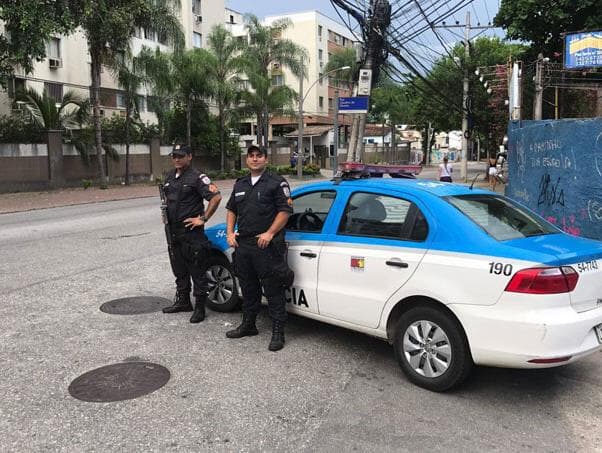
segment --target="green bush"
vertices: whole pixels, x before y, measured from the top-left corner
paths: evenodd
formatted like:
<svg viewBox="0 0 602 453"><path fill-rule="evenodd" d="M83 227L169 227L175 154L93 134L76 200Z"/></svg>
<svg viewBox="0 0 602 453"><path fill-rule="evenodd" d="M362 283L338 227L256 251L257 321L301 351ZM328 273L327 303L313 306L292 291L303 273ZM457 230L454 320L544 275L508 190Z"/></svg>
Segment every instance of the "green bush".
<svg viewBox="0 0 602 453"><path fill-rule="evenodd" d="M303 174L310 175L315 175L320 173L320 169L319 165L315 164L308 164L303 167Z"/></svg>
<svg viewBox="0 0 602 453"><path fill-rule="evenodd" d="M26 120L24 116L10 115L0 115L0 143L45 143L46 141L44 131L38 126Z"/></svg>

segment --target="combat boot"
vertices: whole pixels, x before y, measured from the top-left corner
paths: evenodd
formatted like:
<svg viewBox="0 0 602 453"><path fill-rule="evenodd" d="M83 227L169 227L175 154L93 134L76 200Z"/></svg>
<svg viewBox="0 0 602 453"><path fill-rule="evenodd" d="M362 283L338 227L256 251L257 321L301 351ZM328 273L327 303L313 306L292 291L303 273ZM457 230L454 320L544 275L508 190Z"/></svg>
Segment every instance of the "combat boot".
<svg viewBox="0 0 602 453"><path fill-rule="evenodd" d="M185 293L181 291L177 291L174 300L174 304L171 306L163 308L162 312L168 314L173 313L184 312L188 312L193 311L193 308L191 302L189 293Z"/></svg>
<svg viewBox="0 0 602 453"><path fill-rule="evenodd" d="M272 321L272 335L271 340L268 347L269 350L274 352L280 350L284 347L285 340L284 329L284 323L277 321Z"/></svg>
<svg viewBox="0 0 602 453"><path fill-rule="evenodd" d="M241 324L235 329L229 331L225 334L229 338L241 338L247 336L253 336L259 334L255 324L256 320L256 316L248 315L243 313L243 319Z"/></svg>
<svg viewBox="0 0 602 453"><path fill-rule="evenodd" d="M206 313L205 312L205 308L206 296L196 297L196 303L194 308L194 312L190 319L190 323L198 323L202 322L205 318Z"/></svg>

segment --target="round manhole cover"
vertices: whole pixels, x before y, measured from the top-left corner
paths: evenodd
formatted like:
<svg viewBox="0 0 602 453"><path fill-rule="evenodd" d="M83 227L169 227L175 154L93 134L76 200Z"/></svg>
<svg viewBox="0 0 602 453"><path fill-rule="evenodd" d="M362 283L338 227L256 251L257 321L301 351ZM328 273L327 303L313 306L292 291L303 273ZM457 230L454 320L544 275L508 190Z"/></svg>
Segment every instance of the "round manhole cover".
<svg viewBox="0 0 602 453"><path fill-rule="evenodd" d="M117 299L104 303L100 308L101 311L109 314L126 315L130 315L150 313L160 311L164 308L172 304L170 300L165 298L141 296L139 297L132 297Z"/></svg>
<svg viewBox="0 0 602 453"><path fill-rule="evenodd" d="M170 373L168 369L160 365L148 362L126 362L105 366L88 372L78 377L70 384L68 391L74 398L88 402L112 402L133 399L150 393L164 386L170 380Z"/></svg>

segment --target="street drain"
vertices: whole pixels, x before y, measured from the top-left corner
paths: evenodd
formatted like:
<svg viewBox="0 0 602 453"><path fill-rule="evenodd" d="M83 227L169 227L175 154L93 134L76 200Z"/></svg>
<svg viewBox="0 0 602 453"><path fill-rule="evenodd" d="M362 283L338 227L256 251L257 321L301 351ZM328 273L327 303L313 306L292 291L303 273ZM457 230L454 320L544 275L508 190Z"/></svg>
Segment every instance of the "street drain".
<svg viewBox="0 0 602 453"><path fill-rule="evenodd" d="M170 370L160 365L148 362L128 362L110 365L92 370L78 377L70 384L68 391L76 399L88 402L113 402L133 399L150 393L164 386L170 380Z"/></svg>
<svg viewBox="0 0 602 453"><path fill-rule="evenodd" d="M150 313L160 311L164 308L172 304L172 303L169 299L157 297L152 297L141 296L137 297L131 297L112 300L101 305L100 309L103 313L122 315L130 315Z"/></svg>

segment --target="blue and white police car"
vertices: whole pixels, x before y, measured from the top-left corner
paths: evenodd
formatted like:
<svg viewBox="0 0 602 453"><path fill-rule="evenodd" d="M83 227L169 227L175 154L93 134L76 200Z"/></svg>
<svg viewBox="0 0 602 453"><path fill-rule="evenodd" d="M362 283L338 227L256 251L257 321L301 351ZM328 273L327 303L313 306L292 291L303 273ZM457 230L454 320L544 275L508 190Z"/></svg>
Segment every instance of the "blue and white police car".
<svg viewBox="0 0 602 453"><path fill-rule="evenodd" d="M436 391L447 390L465 380L474 364L518 368L541 368L566 364L602 349L602 242L567 235L531 211L507 198L488 191L458 185L422 180L373 178L322 182L299 187L292 193L294 210L286 229L289 265L295 272L294 286L288 292L290 312L381 338L393 344L396 357L407 377L417 385ZM232 251L226 243L224 224L206 229L213 246L212 264L208 272L212 283L210 307L219 311L233 310L238 304L237 287L229 262Z"/></svg>

